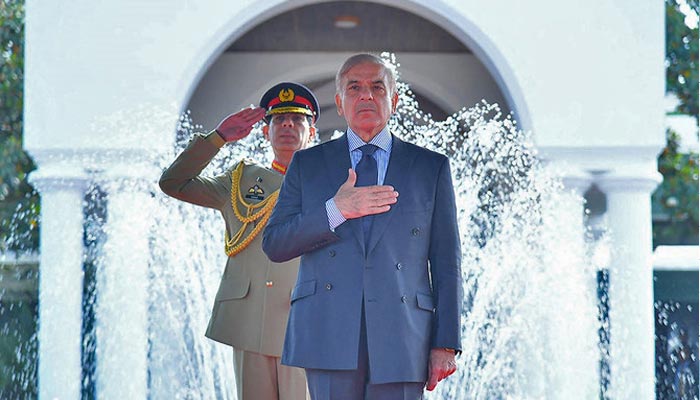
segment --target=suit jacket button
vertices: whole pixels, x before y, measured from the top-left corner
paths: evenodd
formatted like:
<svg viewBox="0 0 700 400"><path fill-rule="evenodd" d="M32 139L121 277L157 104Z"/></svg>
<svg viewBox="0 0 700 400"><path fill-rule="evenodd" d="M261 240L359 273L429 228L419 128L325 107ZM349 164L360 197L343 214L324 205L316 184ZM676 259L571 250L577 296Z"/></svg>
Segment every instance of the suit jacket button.
<svg viewBox="0 0 700 400"><path fill-rule="evenodd" d="M403 266L402 265L400 262L396 264L396 268L399 270L401 270Z"/></svg>
<svg viewBox="0 0 700 400"><path fill-rule="evenodd" d="M405 296L401 296L401 301L402 303L406 303L407 299L408 298L404 295Z"/></svg>
<svg viewBox="0 0 700 400"><path fill-rule="evenodd" d="M328 282L325 286L326 290L330 291L332 289L332 285L329 283Z"/></svg>
<svg viewBox="0 0 700 400"><path fill-rule="evenodd" d="M420 234L420 229L418 227L414 227L411 232L413 236L418 236L419 232Z"/></svg>
<svg viewBox="0 0 700 400"><path fill-rule="evenodd" d="M334 250L329 250L329 256L331 257L335 257L336 253L336 251Z"/></svg>

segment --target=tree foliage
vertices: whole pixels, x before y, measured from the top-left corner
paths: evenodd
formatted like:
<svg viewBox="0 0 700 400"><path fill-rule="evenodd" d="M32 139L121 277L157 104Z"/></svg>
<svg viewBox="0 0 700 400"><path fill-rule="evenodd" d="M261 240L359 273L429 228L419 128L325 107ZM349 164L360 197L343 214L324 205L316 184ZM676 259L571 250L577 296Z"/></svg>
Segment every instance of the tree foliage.
<svg viewBox="0 0 700 400"><path fill-rule="evenodd" d="M27 251L36 251L38 247L39 196L27 181L29 172L35 169L34 163L22 149L23 117L24 41L24 0L0 0L0 254L6 250ZM16 298L16 294L8 295L12 287L3 287L0 293L0 329L3 333L0 340L0 398L26 399L36 397L36 343L35 339L37 304L36 298Z"/></svg>
<svg viewBox="0 0 700 400"><path fill-rule="evenodd" d="M680 153L679 135L669 130L667 134L667 144L658 159L659 172L663 175L663 181L652 197L652 203L655 216L653 228L654 244L698 244L698 152ZM698 27L688 27L685 23L685 17L677 0L666 0L666 66L667 92L675 95L681 100L675 112L693 116L698 120ZM699 9L697 0L686 2L697 15Z"/></svg>
<svg viewBox="0 0 700 400"><path fill-rule="evenodd" d="M698 27L690 28L685 23L685 16L681 10L677 0L666 0L666 71L667 91L676 95L680 101L677 111L683 114L692 115L698 118ZM688 6L698 15L698 1L688 1Z"/></svg>
<svg viewBox="0 0 700 400"><path fill-rule="evenodd" d="M657 217L653 227L654 241L656 245L667 244L680 244L687 245L698 244L698 153L683 153L678 151L680 146L678 135L672 131L667 132L667 145L658 159L658 168L664 178L662 183L652 196L654 212L664 218Z"/></svg>
<svg viewBox="0 0 700 400"><path fill-rule="evenodd" d="M0 250L36 250L38 246L39 195L27 182L28 175L35 167L32 161L22 148L23 109L24 49L24 2L20 0L0 0Z"/></svg>

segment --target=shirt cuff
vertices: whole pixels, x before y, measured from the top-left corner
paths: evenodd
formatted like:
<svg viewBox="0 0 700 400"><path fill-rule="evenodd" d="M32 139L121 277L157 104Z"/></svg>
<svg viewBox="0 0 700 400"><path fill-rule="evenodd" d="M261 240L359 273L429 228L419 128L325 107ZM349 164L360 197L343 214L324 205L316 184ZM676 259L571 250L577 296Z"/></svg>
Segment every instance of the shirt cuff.
<svg viewBox="0 0 700 400"><path fill-rule="evenodd" d="M334 232L336 228L346 221L346 219L342 214L335 203L334 199L332 198L327 200L325 204L326 209L328 218L329 226L330 230Z"/></svg>
<svg viewBox="0 0 700 400"><path fill-rule="evenodd" d="M225 141L216 130L212 130L210 133L205 136L205 140L206 140L213 144L217 147L220 148L226 143Z"/></svg>

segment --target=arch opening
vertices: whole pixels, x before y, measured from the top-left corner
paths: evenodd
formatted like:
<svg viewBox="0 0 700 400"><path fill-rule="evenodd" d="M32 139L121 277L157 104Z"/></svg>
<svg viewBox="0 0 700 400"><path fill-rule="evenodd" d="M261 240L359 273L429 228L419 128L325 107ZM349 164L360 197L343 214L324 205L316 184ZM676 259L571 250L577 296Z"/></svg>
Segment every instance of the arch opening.
<svg viewBox="0 0 700 400"><path fill-rule="evenodd" d="M495 48L471 21L449 21L450 10L444 4L431 7L387 1L337 1L314 3L310 1L283 8L279 6L257 7L255 12L246 9L239 14L249 14L249 18L221 35L218 54L212 53L193 81L182 110L190 110L194 122L209 128L229 113L259 101L259 97L267 88L280 81L291 80L306 84L314 91L321 105L321 118L318 125L320 135L324 140L336 129L343 130L346 123L337 115L333 99L335 89L333 80L337 67L348 54L364 51L376 52L388 51L396 54L402 81L409 84L423 108L439 120L464 107L469 107L483 99L490 103L498 103L505 114L512 113L522 129L528 130L530 122L516 82L507 77L512 76ZM351 21L355 27L342 27L345 20Z"/></svg>

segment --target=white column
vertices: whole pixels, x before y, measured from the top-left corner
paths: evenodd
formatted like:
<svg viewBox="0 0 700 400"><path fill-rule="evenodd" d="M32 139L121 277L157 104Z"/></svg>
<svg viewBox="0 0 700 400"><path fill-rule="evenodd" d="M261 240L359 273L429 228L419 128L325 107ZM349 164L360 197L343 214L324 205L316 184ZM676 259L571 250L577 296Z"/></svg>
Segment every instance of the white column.
<svg viewBox="0 0 700 400"><path fill-rule="evenodd" d="M96 326L97 358L96 375L97 397L103 399L146 399L148 395L148 298L147 294L148 278L150 212L151 196L147 189L146 181L135 174L131 176L112 175L106 178L102 186L107 192L107 206L106 241L104 247L104 258L98 267L97 286ZM133 166L121 165L118 169L122 172L133 170Z"/></svg>
<svg viewBox="0 0 700 400"><path fill-rule="evenodd" d="M39 284L39 326L38 330L39 350L38 383L39 399L57 399L76 400L81 398L81 343L83 275L83 201L86 181L82 171L65 166L49 168L40 165L39 169L31 174L31 182L41 194L41 220Z"/></svg>
<svg viewBox="0 0 700 400"><path fill-rule="evenodd" d="M550 232L546 233L546 251L551 258L548 270L548 301L556 300L556 311L550 310L541 330L546 333L545 367L557 366L549 370L544 397L551 399L597 398L600 385L598 366L599 358L596 283L595 269L587 262L583 195L594 180L589 173L577 166L555 161L551 167L560 174L564 191L557 192L543 213L544 224Z"/></svg>
<svg viewBox="0 0 700 400"><path fill-rule="evenodd" d="M611 249L609 275L610 368L610 398L622 400L642 400L655 399L654 330L651 210L651 193L660 181L660 175L654 172L645 176L618 173L601 176L597 181L598 187L606 194L607 204L606 220L609 228Z"/></svg>

